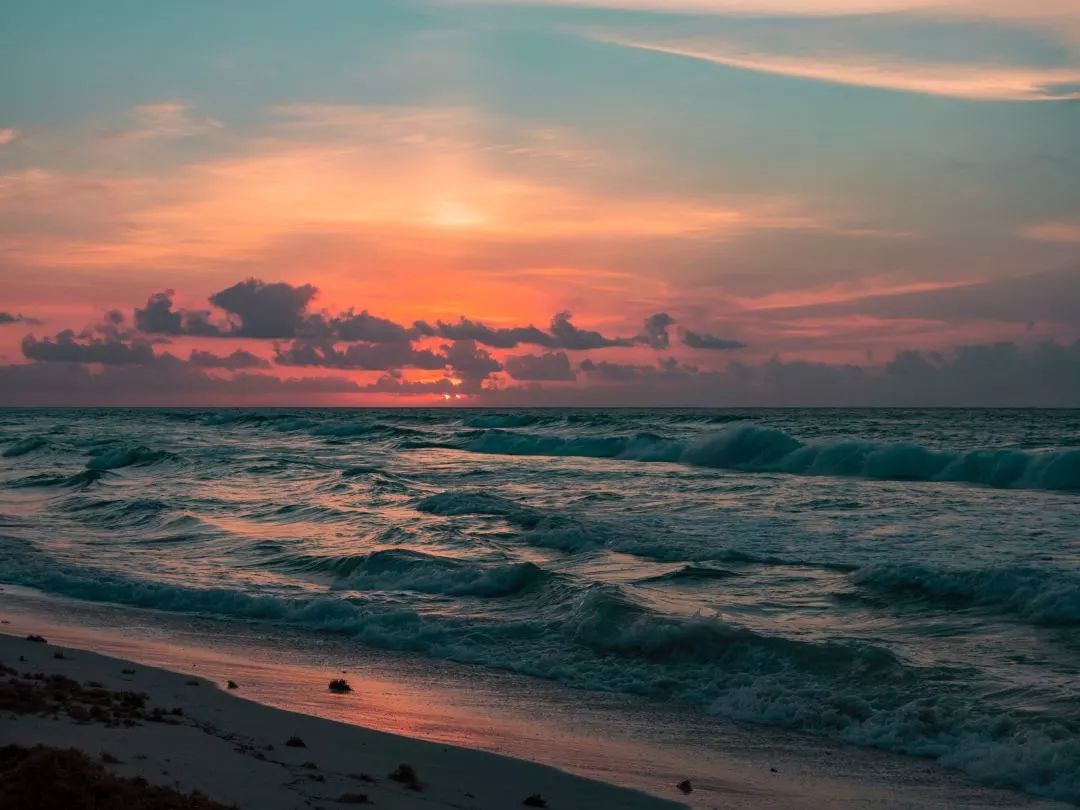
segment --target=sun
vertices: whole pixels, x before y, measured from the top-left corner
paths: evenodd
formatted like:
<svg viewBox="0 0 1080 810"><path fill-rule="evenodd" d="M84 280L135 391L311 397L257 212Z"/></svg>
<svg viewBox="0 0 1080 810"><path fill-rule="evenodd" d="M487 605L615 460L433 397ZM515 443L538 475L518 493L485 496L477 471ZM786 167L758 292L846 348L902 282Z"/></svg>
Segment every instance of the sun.
<svg viewBox="0 0 1080 810"><path fill-rule="evenodd" d="M479 227L487 222L487 217L472 206L457 200L442 200L435 204L427 217L428 222L438 227L453 229L463 229Z"/></svg>

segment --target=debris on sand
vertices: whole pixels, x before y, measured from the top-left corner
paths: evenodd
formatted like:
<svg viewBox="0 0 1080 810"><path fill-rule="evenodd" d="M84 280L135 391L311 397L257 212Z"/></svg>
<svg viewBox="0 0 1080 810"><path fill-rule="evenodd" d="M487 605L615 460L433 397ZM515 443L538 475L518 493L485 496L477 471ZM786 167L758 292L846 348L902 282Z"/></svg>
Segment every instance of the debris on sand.
<svg viewBox="0 0 1080 810"><path fill-rule="evenodd" d="M394 771L389 774L387 778L400 783L412 790L419 791L423 789L424 785L420 780L413 766L406 763L401 763Z"/></svg>

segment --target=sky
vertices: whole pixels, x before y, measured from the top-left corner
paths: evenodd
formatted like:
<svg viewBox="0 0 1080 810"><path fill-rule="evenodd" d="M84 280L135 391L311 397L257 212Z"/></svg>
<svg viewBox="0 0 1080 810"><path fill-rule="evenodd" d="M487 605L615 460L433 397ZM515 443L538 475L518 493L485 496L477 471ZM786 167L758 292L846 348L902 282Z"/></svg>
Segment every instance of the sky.
<svg viewBox="0 0 1080 810"><path fill-rule="evenodd" d="M179 4L130 0L9 0L0 6L0 405L897 405L1080 405L1080 4L1072 0L193 0Z"/></svg>

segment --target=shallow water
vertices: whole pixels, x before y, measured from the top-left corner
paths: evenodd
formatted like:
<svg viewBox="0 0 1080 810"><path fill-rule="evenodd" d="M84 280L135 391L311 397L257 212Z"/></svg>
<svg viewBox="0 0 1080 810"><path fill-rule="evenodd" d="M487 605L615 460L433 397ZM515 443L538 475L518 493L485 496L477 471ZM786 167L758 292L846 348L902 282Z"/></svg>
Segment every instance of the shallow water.
<svg viewBox="0 0 1080 810"><path fill-rule="evenodd" d="M0 411L0 580L63 595L351 639L352 643L543 677L570 686L643 695L731 718L786 727L858 744L935 757L981 780L1080 803L1080 411L759 410L749 411L159 410Z"/></svg>

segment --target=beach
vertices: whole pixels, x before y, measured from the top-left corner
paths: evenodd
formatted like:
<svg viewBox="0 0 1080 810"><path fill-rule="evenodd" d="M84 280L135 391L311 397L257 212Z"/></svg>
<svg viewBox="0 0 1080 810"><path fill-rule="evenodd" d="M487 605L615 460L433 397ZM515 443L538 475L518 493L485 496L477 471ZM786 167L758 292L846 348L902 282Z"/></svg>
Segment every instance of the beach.
<svg viewBox="0 0 1080 810"><path fill-rule="evenodd" d="M188 0L0 1L0 239L0 810L310 810L356 804L402 809L1047 810L1080 807L1080 159L1080 0Z"/></svg>
<svg viewBox="0 0 1080 810"><path fill-rule="evenodd" d="M116 693L146 694L146 708L131 726L75 718L71 713L78 700L69 700L55 716L21 713L7 716L0 729L0 745L74 747L109 765L109 770L189 793L196 791L225 804L246 808L328 807L341 803L365 803L354 797L363 794L373 803L390 808L474 807L497 808L520 806L529 796L539 796L550 807L619 807L648 809L679 806L674 803L567 774L548 767L458 747L440 745L263 706L228 694L215 681L7 634L0 637L0 661L19 674L5 673L8 678L34 684L21 673L60 676ZM412 767L418 781L409 785L388 777L404 764Z"/></svg>
<svg viewBox="0 0 1080 810"><path fill-rule="evenodd" d="M145 722L129 729L76 723L69 717L7 716L0 726L0 744L75 746L97 761L105 753L121 762L104 766L117 774L142 776L152 783L200 793L240 808L336 806L339 797L357 792L386 807L514 807L537 792L550 807L841 808L1059 808L1067 805L982 786L929 761L862 749L757 726L706 726L712 742L677 737L656 715L637 717L623 704L598 713L602 698L585 694L567 705L515 678L490 684L447 668L442 678L386 659L334 659L312 647L303 655L309 666L278 650L218 634L212 624L182 625L155 611L136 612L55 599L24 589L4 587L1 604L0 662L21 672L55 675L149 695L148 706L181 711L176 724ZM417 794L386 778L402 762L413 766L426 788ZM345 677L355 691L339 696L328 691L329 679ZM675 785L688 778L695 791L684 795ZM293 735L306 745L295 749L284 744ZM27 642L27 635L43 636L48 643ZM333 661L349 661L343 673ZM367 774L375 784L349 774Z"/></svg>

